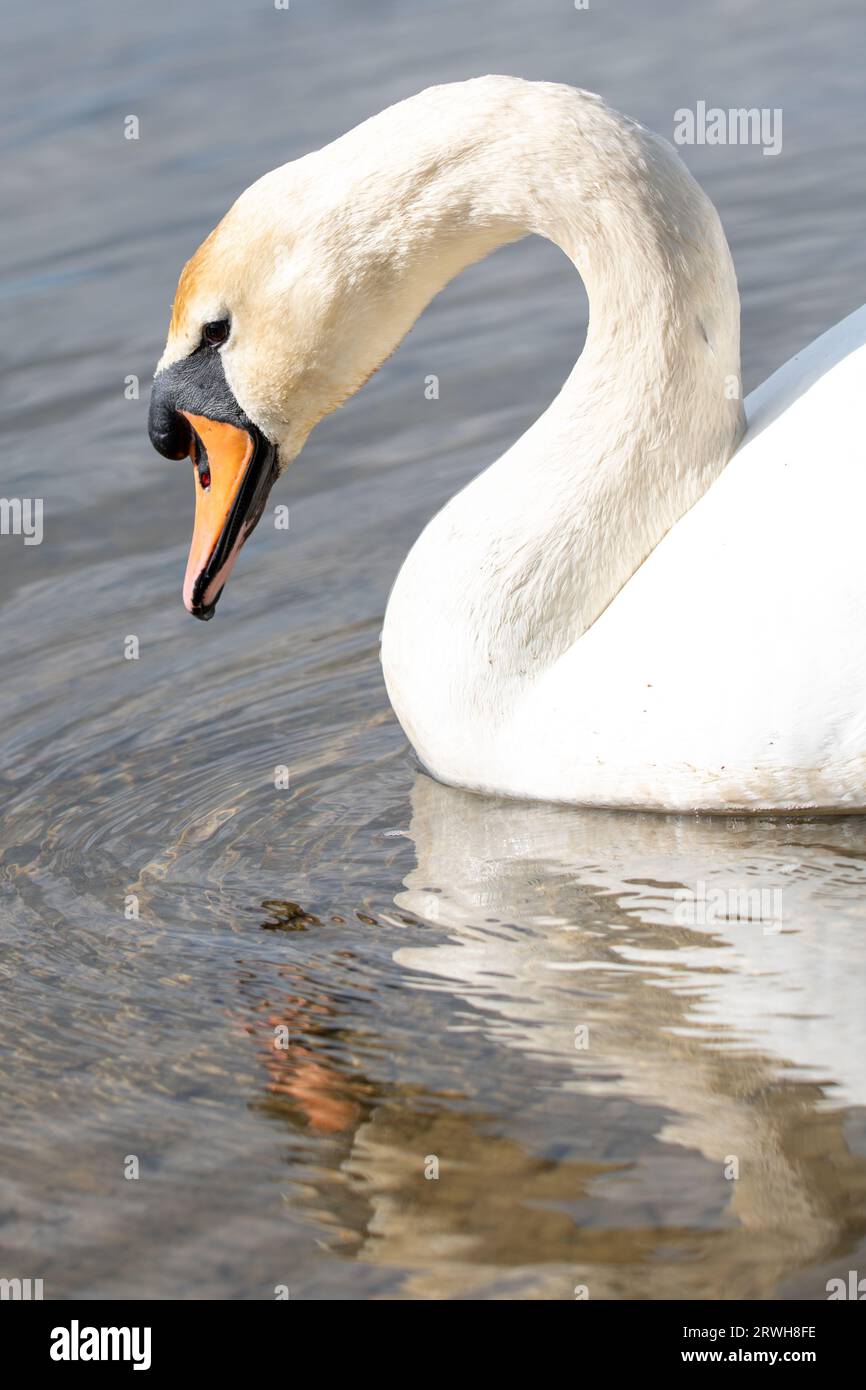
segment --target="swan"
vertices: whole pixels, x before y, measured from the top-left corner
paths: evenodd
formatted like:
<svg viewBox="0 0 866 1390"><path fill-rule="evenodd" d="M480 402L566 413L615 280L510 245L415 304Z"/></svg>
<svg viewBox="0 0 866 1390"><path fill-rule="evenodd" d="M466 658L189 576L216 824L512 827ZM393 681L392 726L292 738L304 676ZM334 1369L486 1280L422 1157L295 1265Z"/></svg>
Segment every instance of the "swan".
<svg viewBox="0 0 866 1390"><path fill-rule="evenodd" d="M432 88L381 112L329 145L264 175L244 192L182 270L150 401L149 436L161 454L194 462L195 522L184 587L184 604L197 618L210 618L241 547L265 509L271 485L298 455L315 424L349 398L395 349L432 297L460 271L505 243L536 233L556 243L575 265L587 289L591 317L584 350L557 397L532 428L432 518L404 561L387 604L380 651L389 699L422 764L437 780L477 792L590 807L714 813L866 810L866 624L864 616L866 473L853 409L866 379L866 306L821 337L743 402L740 386L738 288L729 249L716 211L668 143L586 91L494 75Z"/></svg>

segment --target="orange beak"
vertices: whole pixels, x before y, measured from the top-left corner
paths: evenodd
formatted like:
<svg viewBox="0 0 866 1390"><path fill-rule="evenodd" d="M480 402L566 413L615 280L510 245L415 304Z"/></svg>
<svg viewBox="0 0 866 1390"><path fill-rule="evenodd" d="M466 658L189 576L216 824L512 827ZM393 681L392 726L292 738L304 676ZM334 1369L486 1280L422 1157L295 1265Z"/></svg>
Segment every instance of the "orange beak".
<svg viewBox="0 0 866 1390"><path fill-rule="evenodd" d="M181 410L193 430L190 452L195 468L195 521L183 588L183 600L188 611L199 618L210 618L242 546L262 514L270 487L277 473L274 448L256 433Z"/></svg>

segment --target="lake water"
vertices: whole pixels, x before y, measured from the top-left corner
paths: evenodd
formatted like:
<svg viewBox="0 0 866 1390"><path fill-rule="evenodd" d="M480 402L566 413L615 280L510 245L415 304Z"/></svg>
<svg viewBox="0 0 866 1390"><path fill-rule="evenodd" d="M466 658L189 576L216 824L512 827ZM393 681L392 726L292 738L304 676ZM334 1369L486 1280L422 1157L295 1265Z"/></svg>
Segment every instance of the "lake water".
<svg viewBox="0 0 866 1390"><path fill-rule="evenodd" d="M511 246L452 284L362 395L322 426L272 498L292 508L289 532L261 523L211 624L193 623L179 601L193 502L190 469L154 455L146 438L147 383L161 349L178 269L242 187L426 84L495 70L586 85L670 138L676 109L697 103L782 109L783 149L694 146L683 155L721 211L740 276L747 387L862 302L866 273L862 60L866 23L861 3L635 1L450 3L209 0L129 6L86 0L74 6L7 7L4 83L4 495L44 498L44 543L0 538L2 621L0 899L0 1275L44 1278L46 1297L272 1298L280 1285L297 1298L572 1298L580 1285L594 1298L825 1297L826 1279L866 1265L866 821L731 820L602 814L488 801L436 785L418 771L386 699L376 651L387 594L402 558L432 511L530 424L561 384L584 339L586 299L565 258L544 243ZM440 376L440 400L424 399L427 374ZM124 399L127 376L141 378L140 400ZM139 116L139 140L123 138L127 115ZM291 768L289 789L274 788L276 766Z"/></svg>

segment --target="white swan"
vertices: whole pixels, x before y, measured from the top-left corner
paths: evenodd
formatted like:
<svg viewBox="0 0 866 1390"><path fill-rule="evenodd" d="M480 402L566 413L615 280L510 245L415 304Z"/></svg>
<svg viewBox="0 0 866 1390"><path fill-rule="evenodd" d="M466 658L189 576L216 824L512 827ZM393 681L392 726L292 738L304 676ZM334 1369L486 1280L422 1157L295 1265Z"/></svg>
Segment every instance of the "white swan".
<svg viewBox="0 0 866 1390"><path fill-rule="evenodd" d="M866 626L864 615L866 482L861 431L854 430L855 401L866 380L866 309L860 310L777 373L746 402L749 432L730 464L745 425L739 387L739 306L734 270L717 214L668 144L589 94L562 86L491 77L429 90L380 114L327 147L265 176L246 191L184 269L154 387L150 434L161 452L197 461L196 526L184 594L190 611L209 618L242 543L260 515L273 477L298 454L314 424L353 393L393 350L434 294L460 270L505 242L536 232L559 244L584 277L592 311L585 349L558 397L533 427L430 522L405 560L388 603L382 639L382 663L392 705L423 763L440 780L484 792L596 806L716 811L866 809Z"/></svg>

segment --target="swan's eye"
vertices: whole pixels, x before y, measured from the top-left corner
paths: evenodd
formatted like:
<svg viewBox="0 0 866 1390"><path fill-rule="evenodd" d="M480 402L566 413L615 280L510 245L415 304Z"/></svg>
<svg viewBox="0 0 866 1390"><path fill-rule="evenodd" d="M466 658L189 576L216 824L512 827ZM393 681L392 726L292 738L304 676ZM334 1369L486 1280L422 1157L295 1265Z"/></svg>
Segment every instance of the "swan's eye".
<svg viewBox="0 0 866 1390"><path fill-rule="evenodd" d="M227 340L230 330L230 324L228 319L205 323L202 330L202 343L208 346L218 346Z"/></svg>

